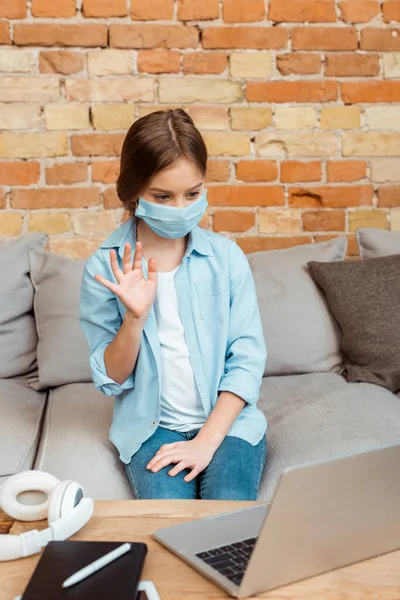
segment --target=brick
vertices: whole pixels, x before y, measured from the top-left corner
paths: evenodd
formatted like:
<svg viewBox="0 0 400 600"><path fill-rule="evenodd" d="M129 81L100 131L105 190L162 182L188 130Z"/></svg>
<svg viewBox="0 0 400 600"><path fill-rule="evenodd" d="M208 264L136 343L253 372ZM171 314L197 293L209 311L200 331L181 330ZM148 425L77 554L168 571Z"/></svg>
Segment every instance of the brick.
<svg viewBox="0 0 400 600"><path fill-rule="evenodd" d="M32 189L21 189L15 188L11 190L11 206L14 208L30 209L51 208L83 208L98 205L100 200L99 189L94 187L88 188L79 187L73 188L61 188L58 186L54 188Z"/></svg>
<svg viewBox="0 0 400 600"><path fill-rule="evenodd" d="M19 23L14 25L14 43L18 45L49 46L80 46L84 47L99 46L107 47L107 25L99 24L66 24L62 23L58 24L46 23Z"/></svg>
<svg viewBox="0 0 400 600"><path fill-rule="evenodd" d="M0 18L13 19L22 19L26 17L27 13L27 4L26 0L13 0L13 2L6 2L3 0L0 4Z"/></svg>
<svg viewBox="0 0 400 600"><path fill-rule="evenodd" d="M275 185L249 185L251 186L241 185L232 186L226 185L212 186L208 188L208 202L210 206L269 206L284 205L285 201L284 196L284 190L283 186Z"/></svg>
<svg viewBox="0 0 400 600"><path fill-rule="evenodd" d="M60 90L58 78L26 77L19 77L0 77L0 101L11 102L50 102L58 100L60 96Z"/></svg>
<svg viewBox="0 0 400 600"><path fill-rule="evenodd" d="M199 39L199 33L197 28L192 26L176 25L125 25L113 24L109 26L110 32L110 46L121 48L184 48L197 47Z"/></svg>
<svg viewBox="0 0 400 600"><path fill-rule="evenodd" d="M249 182L274 181L278 178L278 171L276 162L271 160L240 160L236 166L236 179L240 181Z"/></svg>
<svg viewBox="0 0 400 600"><path fill-rule="evenodd" d="M353 105L355 106L323 106L321 112L321 121L320 125L321 129L355 129L361 127L361 110L359 106Z"/></svg>
<svg viewBox="0 0 400 600"><path fill-rule="evenodd" d="M400 53L393 53L387 54L386 52L383 56L384 77L387 78L400 79Z"/></svg>
<svg viewBox="0 0 400 600"><path fill-rule="evenodd" d="M87 235L92 236L101 234L106 235L110 235L118 226L116 213L107 211L92 211L90 212L82 212L72 215L73 232L79 235Z"/></svg>
<svg viewBox="0 0 400 600"><path fill-rule="evenodd" d="M259 82L249 81L246 86L246 99L250 102L320 102L336 100L338 93L338 87L336 81L297 80L299 81L275 81Z"/></svg>
<svg viewBox="0 0 400 600"><path fill-rule="evenodd" d="M27 186L38 182L40 175L40 166L38 162L15 161L17 162L0 162L0 184L5 185L14 185Z"/></svg>
<svg viewBox="0 0 400 600"><path fill-rule="evenodd" d="M176 73L180 72L180 52L176 51L158 50L143 50L138 53L137 63L139 72L156 73Z"/></svg>
<svg viewBox="0 0 400 600"><path fill-rule="evenodd" d="M351 160L353 161L331 161L327 162L327 182L350 182L359 180L367 177L366 168L368 164L364 161Z"/></svg>
<svg viewBox="0 0 400 600"><path fill-rule="evenodd" d="M45 172L46 182L49 185L70 185L76 183L86 182L88 178L88 167L86 163L78 162L71 163L60 163L50 167L47 167Z"/></svg>
<svg viewBox="0 0 400 600"><path fill-rule="evenodd" d="M391 231L400 231L400 210L391 210L390 213L390 227Z"/></svg>
<svg viewBox="0 0 400 600"><path fill-rule="evenodd" d="M43 18L49 17L58 18L67 18L74 17L76 13L76 0L57 0L55 3L54 0L32 0L32 4L31 8L32 16Z"/></svg>
<svg viewBox="0 0 400 600"><path fill-rule="evenodd" d="M280 54L276 56L276 62L277 68L282 75L287 75L296 74L300 75L317 74L321 72L321 56L316 54L302 53L289 53L285 54Z"/></svg>
<svg viewBox="0 0 400 600"><path fill-rule="evenodd" d="M238 156L250 154L250 137L248 134L235 132L228 132L224 133L220 132L216 133L212 132L205 132L203 136L208 150L208 154L212 156Z"/></svg>
<svg viewBox="0 0 400 600"><path fill-rule="evenodd" d="M355 234L351 235L346 235L348 244L347 249L347 257L359 257L359 251L358 244ZM338 234L315 234L314 239L315 243L324 242L339 237ZM343 236L343 234L339 234L339 235ZM345 259L346 261L346 256Z"/></svg>
<svg viewBox="0 0 400 600"><path fill-rule="evenodd" d="M260 130L272 125L272 112L271 108L263 107L264 108L250 107L238 107L230 109L231 117L231 126L233 130Z"/></svg>
<svg viewBox="0 0 400 600"><path fill-rule="evenodd" d="M118 156L120 155L125 134L96 134L76 134L71 136L71 148L74 156Z"/></svg>
<svg viewBox="0 0 400 600"><path fill-rule="evenodd" d="M119 174L120 168L120 163L118 159L118 161L114 160L115 161L97 161L92 163L92 181L96 182L98 181L104 183L116 183Z"/></svg>
<svg viewBox="0 0 400 600"><path fill-rule="evenodd" d="M302 162L298 161L284 161L281 165L281 181L284 183L309 182L316 181L320 181L322 174L321 163L317 161Z"/></svg>
<svg viewBox="0 0 400 600"><path fill-rule="evenodd" d="M295 236L248 236L237 238L236 242L241 249L247 254L262 251L284 249L296 246L298 245L309 244L313 241L311 236L304 236L299 235Z"/></svg>
<svg viewBox="0 0 400 600"><path fill-rule="evenodd" d="M183 72L186 74L221 74L226 69L228 62L227 54L219 52L194 52L183 55Z"/></svg>
<svg viewBox="0 0 400 600"><path fill-rule="evenodd" d="M359 186L341 186L333 187L325 186L305 188L298 188L294 187L289 190L289 206L300 208L341 208L372 204L373 196L373 189L372 185L361 185Z"/></svg>
<svg viewBox="0 0 400 600"><path fill-rule="evenodd" d="M105 78L91 80L83 79L67 79L65 83L66 93L66 97L69 102L97 102L112 101L116 102L133 101L150 101L154 100L153 80L149 78L133 77L127 78Z"/></svg>
<svg viewBox="0 0 400 600"><path fill-rule="evenodd" d="M4 209L6 206L6 196L4 188L0 188L0 209Z"/></svg>
<svg viewBox="0 0 400 600"><path fill-rule="evenodd" d="M206 106L194 105L187 108L188 113L194 121L196 127L202 130L225 130L229 128L228 108L223 106Z"/></svg>
<svg viewBox="0 0 400 600"><path fill-rule="evenodd" d="M203 0L200 2L197 0L178 0L178 19L184 21L192 21L214 19L219 18L219 4L218 0Z"/></svg>
<svg viewBox="0 0 400 600"><path fill-rule="evenodd" d="M369 81L347 82L341 83L341 94L342 100L346 103L379 102L400 102L400 81L379 81Z"/></svg>
<svg viewBox="0 0 400 600"><path fill-rule="evenodd" d="M108 105L100 106L102 105L93 106L91 110L93 126L95 130L110 130L129 129L135 119L135 104L118 104L116 105Z"/></svg>
<svg viewBox="0 0 400 600"><path fill-rule="evenodd" d="M54 73L67 74L78 73L84 69L84 56L82 53L66 51L41 51L39 57L39 69L41 73Z"/></svg>
<svg viewBox="0 0 400 600"><path fill-rule="evenodd" d="M226 182L229 178L230 170L229 165L229 161L223 160L212 159L208 161L207 166L206 181L219 182Z"/></svg>
<svg viewBox="0 0 400 600"><path fill-rule="evenodd" d="M385 22L392 22L390 21L400 22L400 5L398 0L386 0L382 5L383 18Z"/></svg>
<svg viewBox="0 0 400 600"><path fill-rule="evenodd" d="M131 19L138 20L170 20L173 18L174 0L153 0L150 2L147 0L131 0L130 13Z"/></svg>
<svg viewBox="0 0 400 600"><path fill-rule="evenodd" d="M68 238L64 237L60 238L49 238L49 249L50 251L75 260L78 259L87 259L95 252L105 239L107 235L102 238L97 237L95 238L79 238L75 237Z"/></svg>
<svg viewBox="0 0 400 600"><path fill-rule="evenodd" d="M339 2L339 8L341 15L341 19L346 22L355 23L364 23L369 21L380 13L380 7L378 2L374 0L347 0L345 1Z"/></svg>
<svg viewBox="0 0 400 600"><path fill-rule="evenodd" d="M116 208L120 208L123 206L120 200L117 195L115 186L113 186L108 188L103 191L103 205L105 209Z"/></svg>
<svg viewBox="0 0 400 600"><path fill-rule="evenodd" d="M107 49L109 50L93 51L88 51L87 56L88 72L90 76L121 75L126 74L132 74L133 70L133 59L131 51L127 50L123 50Z"/></svg>
<svg viewBox="0 0 400 600"><path fill-rule="evenodd" d="M264 0L224 0L223 7L223 18L225 22L235 23L238 22L252 22L262 20L265 18L265 9Z"/></svg>
<svg viewBox="0 0 400 600"><path fill-rule="evenodd" d="M264 132L256 135L255 140L255 146L256 154L260 156L274 156L278 155L292 157L331 157L337 154L338 150L338 141L335 134L330 132L315 133L302 131L301 133L288 133L280 132L270 133Z"/></svg>
<svg viewBox="0 0 400 600"><path fill-rule="evenodd" d="M400 178L399 159L397 158L386 158L388 159L374 160L371 161L371 181L381 183L394 182L400 182Z"/></svg>
<svg viewBox="0 0 400 600"><path fill-rule="evenodd" d="M23 129L34 129L40 127L41 123L40 116L40 104L29 104L23 103L19 104L13 103L9 104L5 103L0 105L0 129L6 130Z"/></svg>
<svg viewBox="0 0 400 600"><path fill-rule="evenodd" d="M355 132L344 132L342 139L342 152L343 156L400 156L400 133Z"/></svg>
<svg viewBox="0 0 400 600"><path fill-rule="evenodd" d="M213 215L213 231L240 232L244 232L255 226L255 220L256 216L254 212L231 210L217 210Z"/></svg>
<svg viewBox="0 0 400 600"><path fill-rule="evenodd" d="M272 54L269 52L232 52L230 56L230 73L233 78L242 78L246 79L253 78L260 78L265 79L271 76L273 64L272 59Z"/></svg>
<svg viewBox="0 0 400 600"><path fill-rule="evenodd" d="M363 28L360 33L360 49L365 50L390 51L400 51L400 28L389 28L385 29L381 28Z"/></svg>
<svg viewBox="0 0 400 600"><path fill-rule="evenodd" d="M36 70L37 61L35 55L32 51L28 51L14 48L9 50L5 48L0 50L0 72L5 72L14 73L21 72L30 73Z"/></svg>
<svg viewBox="0 0 400 600"><path fill-rule="evenodd" d="M400 186L387 186L379 188L378 193L378 207L400 207Z"/></svg>
<svg viewBox="0 0 400 600"><path fill-rule="evenodd" d="M282 28L270 27L245 26L235 27L236 26L214 27L212 26L204 29L202 40L204 48L232 48L255 49L276 49L285 48L288 40L288 31Z"/></svg>
<svg viewBox="0 0 400 600"><path fill-rule="evenodd" d="M184 78L176 78L160 79L158 91L159 101L165 103L171 102L184 103L201 102L206 103L210 102L221 103L233 103L241 101L243 97L242 85L238 82L228 81L230 80L195 78L186 77Z"/></svg>
<svg viewBox="0 0 400 600"><path fill-rule="evenodd" d="M21 213L13 212L4 212L1 214L0 225L0 235L9 236L18 236L22 232L22 228L23 218Z"/></svg>
<svg viewBox="0 0 400 600"><path fill-rule="evenodd" d="M275 112L274 121L275 129L280 130L293 129L297 130L304 129L312 129L318 125L317 117L315 109L312 107L301 107L278 107Z"/></svg>
<svg viewBox="0 0 400 600"><path fill-rule="evenodd" d="M11 38L10 34L9 23L6 21L0 21L0 44L4 45L7 44L11 44Z"/></svg>
<svg viewBox="0 0 400 600"><path fill-rule="evenodd" d="M82 11L84 17L122 17L127 16L127 5L126 0L83 0Z"/></svg>
<svg viewBox="0 0 400 600"><path fill-rule="evenodd" d="M348 27L325 27L321 26L309 27L294 27L292 31L292 49L297 50L356 50L358 45L357 34L356 28Z"/></svg>
<svg viewBox="0 0 400 600"><path fill-rule="evenodd" d="M284 0L270 0L269 4L268 19L277 22L336 22L335 5L334 0Z"/></svg>
<svg viewBox="0 0 400 600"><path fill-rule="evenodd" d="M387 229L387 212L374 209L369 210L365 210L351 211L348 216L349 222L349 232L355 232L359 228L365 227L370 228L374 228Z"/></svg>
<svg viewBox="0 0 400 600"><path fill-rule="evenodd" d="M52 104L45 106L45 117L46 129L51 130L61 130L76 129L85 129L90 127L89 114L89 106L82 104Z"/></svg>
<svg viewBox="0 0 400 600"><path fill-rule="evenodd" d="M345 210L319 210L321 211L305 212L302 213L301 218L304 231L345 231Z"/></svg>
<svg viewBox="0 0 400 600"><path fill-rule="evenodd" d="M68 151L68 139L65 133L46 132L48 133L14 133L0 134L0 158L36 158L67 155Z"/></svg>
<svg viewBox="0 0 400 600"><path fill-rule="evenodd" d="M326 67L325 74L329 77L354 77L375 76L379 74L380 70L379 59L379 55L373 54L339 53L341 54L328 54L326 58Z"/></svg>
<svg viewBox="0 0 400 600"><path fill-rule="evenodd" d="M383 111L381 106L377 107L378 106L366 107L364 110L365 118L368 129L381 129L396 130L400 129L400 106L386 106Z"/></svg>
<svg viewBox="0 0 400 600"><path fill-rule="evenodd" d="M33 232L42 232L51 235L68 232L71 227L71 220L69 214L64 212L37 212L28 216L28 231Z"/></svg>
<svg viewBox="0 0 400 600"><path fill-rule="evenodd" d="M267 233L274 234L278 233L285 234L294 234L301 233L300 215L300 211L293 209L286 209L282 211L272 210L260 210L259 215L259 229L260 233Z"/></svg>

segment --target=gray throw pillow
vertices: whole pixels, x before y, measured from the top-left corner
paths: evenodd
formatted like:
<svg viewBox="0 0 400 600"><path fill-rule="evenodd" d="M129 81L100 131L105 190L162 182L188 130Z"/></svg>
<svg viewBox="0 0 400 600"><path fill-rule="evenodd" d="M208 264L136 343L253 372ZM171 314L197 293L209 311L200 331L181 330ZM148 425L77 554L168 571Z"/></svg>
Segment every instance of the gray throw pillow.
<svg viewBox="0 0 400 600"><path fill-rule="evenodd" d="M263 251L247 254L255 283L268 355L264 375L286 375L319 372L339 372L342 360L339 343L340 331L327 306L325 297L313 280L307 268L308 261L342 261L346 255L347 239L344 235L325 242L297 246L283 250Z"/></svg>
<svg viewBox="0 0 400 600"><path fill-rule="evenodd" d="M32 282L35 290L34 301L34 308L39 339L37 348L38 376L28 380L28 385L34 389L41 390L56 386L78 382L93 382L89 365L89 350L86 339L81 328L79 318L80 288L83 269L86 259L75 260L55 253L42 250L30 249L29 256Z"/></svg>
<svg viewBox="0 0 400 600"><path fill-rule="evenodd" d="M396 254L400 254L400 231L390 231L373 228L359 228L356 232L360 255L361 259L367 259Z"/></svg>
<svg viewBox="0 0 400 600"><path fill-rule="evenodd" d="M1 280L0 293L0 378L22 377L37 372L37 360L36 353L38 340L33 309L33 301L34 291L29 275L29 269L28 251L29 247L45 248L48 240L48 235L32 232L0 244L0 276Z"/></svg>
<svg viewBox="0 0 400 600"><path fill-rule="evenodd" d="M400 254L359 261L351 261L339 263L327 263L309 262L308 266L315 281L325 292L330 310L340 326L342 333L341 348L344 358L344 375L348 382L366 382L382 386L396 393L400 388Z"/></svg>

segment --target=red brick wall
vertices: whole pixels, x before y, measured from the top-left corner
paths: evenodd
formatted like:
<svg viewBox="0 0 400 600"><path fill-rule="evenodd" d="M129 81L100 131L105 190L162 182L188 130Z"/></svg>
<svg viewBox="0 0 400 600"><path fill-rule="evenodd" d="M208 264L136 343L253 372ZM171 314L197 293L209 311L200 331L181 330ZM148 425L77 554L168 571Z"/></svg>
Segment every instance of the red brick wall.
<svg viewBox="0 0 400 600"><path fill-rule="evenodd" d="M349 255L357 254L354 232L360 225L400 230L400 1L350 0L30 0L0 0L0 241L30 231L46 231L50 236L50 249L73 257L87 257L126 217L115 192L119 153L126 131L134 119L160 107L181 106L187 109L204 135L211 156L208 170L209 207L201 225L233 238L247 252L313 242L345 233L349 236Z"/></svg>

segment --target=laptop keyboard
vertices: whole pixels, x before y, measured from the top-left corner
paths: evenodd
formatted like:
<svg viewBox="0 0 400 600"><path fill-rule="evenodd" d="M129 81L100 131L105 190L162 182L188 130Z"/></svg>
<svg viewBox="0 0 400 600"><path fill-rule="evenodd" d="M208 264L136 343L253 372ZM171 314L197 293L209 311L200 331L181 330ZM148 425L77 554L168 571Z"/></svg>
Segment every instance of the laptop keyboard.
<svg viewBox="0 0 400 600"><path fill-rule="evenodd" d="M196 556L223 575L235 584L240 585L247 567L249 560L254 548L257 538L255 537L241 541L197 553Z"/></svg>

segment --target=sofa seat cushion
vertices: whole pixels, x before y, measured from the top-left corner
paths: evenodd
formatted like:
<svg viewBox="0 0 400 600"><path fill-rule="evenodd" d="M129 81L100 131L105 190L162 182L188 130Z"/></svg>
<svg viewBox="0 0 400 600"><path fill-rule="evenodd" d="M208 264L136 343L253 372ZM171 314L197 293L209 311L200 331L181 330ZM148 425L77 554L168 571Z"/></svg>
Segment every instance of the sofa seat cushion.
<svg viewBox="0 0 400 600"><path fill-rule="evenodd" d="M36 391L26 386L25 378L12 378L8 379L0 379L0 412L1 416L0 425L0 483L5 478L20 471L33 468L34 459L37 449L46 401L46 393Z"/></svg>
<svg viewBox="0 0 400 600"><path fill-rule="evenodd" d="M134 497L122 463L119 458L117 450L109 440L109 430L112 420L113 398L105 396L93 387L93 383L74 383L50 389L48 393L48 401L38 453L34 468L49 472L61 480L73 479L82 485L86 495L98 500L130 499Z"/></svg>
<svg viewBox="0 0 400 600"><path fill-rule="evenodd" d="M319 373L277 377L262 378L259 406L268 418L267 439L267 459L261 483L260 499L270 500L282 470L286 467L320 459L358 452L367 449L400 441L400 398L383 387L367 383L349 383L340 375L333 373Z"/></svg>

